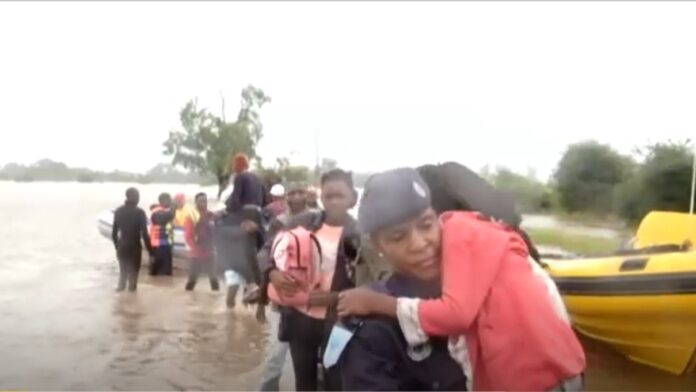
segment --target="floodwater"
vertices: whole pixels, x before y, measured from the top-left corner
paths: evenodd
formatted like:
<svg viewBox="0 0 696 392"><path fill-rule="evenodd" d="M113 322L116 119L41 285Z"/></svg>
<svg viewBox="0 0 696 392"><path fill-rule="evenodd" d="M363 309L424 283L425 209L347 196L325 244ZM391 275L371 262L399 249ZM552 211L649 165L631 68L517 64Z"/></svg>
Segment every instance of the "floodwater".
<svg viewBox="0 0 696 392"><path fill-rule="evenodd" d="M96 217L102 211L120 204L127 184L14 183L0 182L0 274L4 282L0 286L0 390L256 390L263 367L263 354L269 337L266 327L255 322L251 308L227 311L222 293L212 293L206 280L200 280L195 292L184 292L184 277L152 278L142 274L138 293L114 293L117 270L112 244L96 232ZM601 344L586 341L588 362L587 387L592 390L696 390L696 378L672 376L628 361ZM182 191L191 196L200 189L196 186L148 185L140 186L143 206L150 204L161 191L175 192ZM284 390L293 388L292 377L288 374L281 383Z"/></svg>

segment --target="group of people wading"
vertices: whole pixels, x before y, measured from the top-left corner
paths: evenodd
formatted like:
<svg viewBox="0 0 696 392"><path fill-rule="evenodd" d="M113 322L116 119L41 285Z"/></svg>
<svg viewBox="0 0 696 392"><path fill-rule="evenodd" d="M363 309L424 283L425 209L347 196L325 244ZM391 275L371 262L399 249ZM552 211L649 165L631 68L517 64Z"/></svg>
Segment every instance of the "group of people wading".
<svg viewBox="0 0 696 392"><path fill-rule="evenodd" d="M310 207L309 191L303 184L286 184L284 192L273 192L276 205L269 210L261 182L235 159L234 195L227 200L227 214L200 229L200 223L190 224L191 244L213 251L218 259L226 259L225 278L229 288L247 287L245 301L258 303L258 318L265 321L265 306L269 304L278 315L270 318L271 336L261 390L277 390L288 351L291 357L296 390L473 390L582 391L585 354L570 325L569 318L555 284L539 264L539 255L527 235L519 228L520 216L509 207L490 207L493 199L505 199L486 190L466 168L456 163L396 169L376 174L365 184L356 221L349 212L359 201L351 173L338 169L323 174L320 183L321 207ZM121 237L123 244L134 244L147 237L145 215L128 208L128 201L114 218L139 229ZM116 242L122 269L135 253ZM209 262L192 257L192 265L203 265Z"/></svg>

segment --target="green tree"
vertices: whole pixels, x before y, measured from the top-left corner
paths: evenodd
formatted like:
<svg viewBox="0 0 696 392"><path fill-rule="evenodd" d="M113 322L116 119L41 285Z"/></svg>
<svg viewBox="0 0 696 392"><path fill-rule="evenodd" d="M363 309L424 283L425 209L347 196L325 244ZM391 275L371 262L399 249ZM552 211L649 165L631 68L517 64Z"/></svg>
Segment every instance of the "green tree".
<svg viewBox="0 0 696 392"><path fill-rule="evenodd" d="M631 160L615 151L609 146L593 141L588 141L570 145L561 159L554 175L555 186L558 193L561 206L569 212L589 212L597 214L604 214L612 211L615 187L626 179L630 172L633 164Z"/></svg>
<svg viewBox="0 0 696 392"><path fill-rule="evenodd" d="M164 154L172 157L172 163L196 172L202 175L211 174L216 178L219 190L218 198L226 186L230 175L229 164L232 157L238 153L244 153L251 159L257 158L256 147L263 135L263 127L260 120L259 111L263 105L271 101L271 98L260 89L253 86L248 86L241 91L241 107L235 122L227 122L224 118L224 99L223 103L223 116L219 117L204 109L199 108L196 100L189 101L180 112L180 120L183 129L171 131L168 138L164 143L165 150Z"/></svg>
<svg viewBox="0 0 696 392"><path fill-rule="evenodd" d="M660 210L686 212L689 210L693 159L693 154L687 142L670 142L652 144L641 151L644 160L635 173L617 189L616 198L617 213L622 217L630 222L636 223L652 210Z"/></svg>
<svg viewBox="0 0 696 392"><path fill-rule="evenodd" d="M552 191L547 185L537 180L532 174L525 176L514 172L506 168L498 168L492 175L489 171L485 178L497 188L510 193L515 199L521 211L526 212L548 211L551 207Z"/></svg>

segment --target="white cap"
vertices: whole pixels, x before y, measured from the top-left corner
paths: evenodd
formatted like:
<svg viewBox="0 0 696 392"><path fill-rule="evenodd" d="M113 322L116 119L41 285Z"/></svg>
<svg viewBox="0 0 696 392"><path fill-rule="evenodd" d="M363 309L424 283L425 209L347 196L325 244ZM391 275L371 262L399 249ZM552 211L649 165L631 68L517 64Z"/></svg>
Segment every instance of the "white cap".
<svg viewBox="0 0 696 392"><path fill-rule="evenodd" d="M270 191L271 196L277 197L281 197L285 195L285 189L283 185L281 184L277 184L273 185Z"/></svg>

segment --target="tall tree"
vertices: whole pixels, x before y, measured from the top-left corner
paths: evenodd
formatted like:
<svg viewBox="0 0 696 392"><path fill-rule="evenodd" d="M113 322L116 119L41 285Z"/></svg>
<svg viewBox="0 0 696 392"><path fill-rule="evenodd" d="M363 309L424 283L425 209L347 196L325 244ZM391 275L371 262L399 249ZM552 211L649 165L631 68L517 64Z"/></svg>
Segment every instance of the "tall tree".
<svg viewBox="0 0 696 392"><path fill-rule="evenodd" d="M514 197L517 205L525 213L536 212L550 209L552 201L552 193L550 188L536 179L532 171L526 176L514 172L506 168L498 167L494 174L489 174L488 179L496 188L509 193Z"/></svg>
<svg viewBox="0 0 696 392"><path fill-rule="evenodd" d="M182 129L171 131L168 138L164 143L164 154L172 157L172 163L204 175L209 173L215 176L219 185L218 198L227 185L229 177L229 162L236 153L244 153L251 159L257 158L256 147L263 135L263 128L260 118L259 112L263 105L270 102L271 98L263 90L250 85L242 90L240 110L235 122L227 122L224 118L224 112L221 118L204 109L199 108L196 100L189 101L180 112L180 120Z"/></svg>
<svg viewBox="0 0 696 392"><path fill-rule="evenodd" d="M693 156L691 149L686 142L670 142L658 143L648 146L640 152L644 155L644 162L640 165L635 174L618 188L616 196L617 200L616 205L617 211L622 217L631 222L637 222L652 210L660 210L686 212L689 210Z"/></svg>
<svg viewBox="0 0 696 392"><path fill-rule="evenodd" d="M612 211L614 189L616 185L624 181L630 172L632 163L629 158L621 155L609 146L592 141L570 145L563 156L554 175L554 180L560 199L561 206L569 212L590 212L600 214Z"/></svg>

